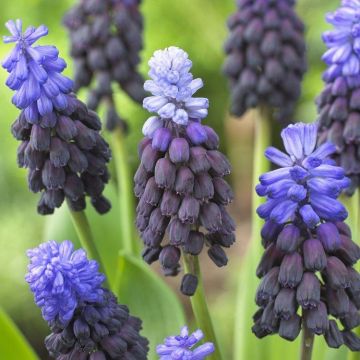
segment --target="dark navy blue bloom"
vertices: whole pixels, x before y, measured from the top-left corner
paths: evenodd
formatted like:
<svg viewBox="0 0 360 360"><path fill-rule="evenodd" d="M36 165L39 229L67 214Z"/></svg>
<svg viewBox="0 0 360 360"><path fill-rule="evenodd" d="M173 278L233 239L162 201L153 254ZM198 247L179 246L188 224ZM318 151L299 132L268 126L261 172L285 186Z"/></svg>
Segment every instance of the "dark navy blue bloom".
<svg viewBox="0 0 360 360"><path fill-rule="evenodd" d="M103 274L99 273L98 264L95 260L88 260L85 251L80 249L74 251L73 244L69 241L65 241L60 244L54 241L49 241L40 245L36 248L26 251L30 261L26 278L34 295L36 304L41 308L43 317L47 321L57 320L64 325L72 318L75 310L81 302L94 302L101 301L103 294L101 286L105 278Z"/></svg>
<svg viewBox="0 0 360 360"><path fill-rule="evenodd" d="M180 360L202 360L204 359L215 351L215 348L213 344L209 342L201 345L194 349L193 347L202 339L204 335L201 330L197 330L190 335L188 329L185 325L181 330L180 335L176 336L171 336L165 339L164 344L157 346L156 350L160 360L171 360L175 359Z"/></svg>
<svg viewBox="0 0 360 360"><path fill-rule="evenodd" d="M294 219L298 213L308 227L313 228L322 220L329 221L344 221L347 216L347 211L340 202L336 200L340 193L349 186L349 179L345 177L344 171L341 167L335 166L329 158L336 150L335 146L328 142L316 148L317 132L317 124L297 124L286 127L281 134L286 152L285 153L273 147L268 148L265 153L266 157L281 168L263 174L260 178L260 185L257 189L259 196L267 196L267 202L259 207L257 211L260 217L282 224Z"/></svg>

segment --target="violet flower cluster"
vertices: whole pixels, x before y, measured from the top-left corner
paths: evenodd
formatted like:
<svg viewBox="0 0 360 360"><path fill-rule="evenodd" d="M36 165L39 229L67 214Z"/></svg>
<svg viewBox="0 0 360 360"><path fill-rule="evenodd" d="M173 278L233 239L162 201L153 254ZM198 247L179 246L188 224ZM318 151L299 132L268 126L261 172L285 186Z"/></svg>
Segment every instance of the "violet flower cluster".
<svg viewBox="0 0 360 360"><path fill-rule="evenodd" d="M334 26L334 30L326 31L323 35L323 39L328 49L322 57L328 67L322 76L326 84L323 91L317 100L320 126L319 132L321 141L331 140L336 146L336 153L334 157L338 164L344 168L347 175L351 180L351 185L345 193L351 196L360 185L360 99L360 22L359 18L360 2L356 0L350 1L343 0L340 8L326 16L327 21Z"/></svg>
<svg viewBox="0 0 360 360"><path fill-rule="evenodd" d="M180 335L176 336L170 336L165 339L164 344L158 345L156 349L157 354L160 356L159 360L171 360L175 359L180 360L202 360L212 354L215 350L213 343L208 342L201 345L194 349L194 347L198 342L202 340L204 336L203 332L199 329L189 335L188 327L184 326L181 330Z"/></svg>
<svg viewBox="0 0 360 360"><path fill-rule="evenodd" d="M73 359L86 360L99 360L124 359L147 360L148 341L140 335L141 325L141 320L130 315L127 307L118 304L115 296L108 290L103 288L104 275L98 272L98 263L94 260L88 260L85 251L80 249L74 251L73 244L69 241L65 241L59 244L54 241L50 241L39 245L37 248L27 251L30 262L26 279L34 296L36 304L41 308L44 319L48 322L52 333L45 338L45 345L51 357L60 360L69 360Z"/></svg>
<svg viewBox="0 0 360 360"><path fill-rule="evenodd" d="M105 118L107 129L111 131L118 126L125 127L126 123L120 117L114 105L112 83L116 82L134 101L141 103L145 95L143 88L143 79L136 69L140 61L139 53L142 48L142 41L143 19L139 10L140 0L79 0L78 4L73 7L65 16L63 22L69 31L71 43L71 55L74 59L75 69L75 90L85 87L91 87L88 96L88 107L95 111L101 102L105 103L107 109Z"/></svg>
<svg viewBox="0 0 360 360"><path fill-rule="evenodd" d="M281 134L287 154L270 147L266 152L266 157L281 168L261 175L257 191L260 196L266 196L266 202L258 208L258 215L266 220L261 233L265 252L257 269L257 276L262 279L256 294L256 303L260 308L254 316L253 332L260 338L277 332L281 337L292 341L298 336L301 329L306 327L312 334L323 335L329 347L337 348L344 344L354 351L360 351L360 338L351 330L360 325L360 275L353 267L360 258L360 247L352 241L350 228L344 222L348 214L337 198L342 191L349 183L342 168L335 166L334 161L329 158L335 150L334 146L328 142L316 148L317 124L298 124L287 127Z"/></svg>
<svg viewBox="0 0 360 360"><path fill-rule="evenodd" d="M22 111L12 126L12 133L21 143L18 149L18 163L20 167L28 168L28 182L30 190L35 193L42 192L37 211L41 214L52 214L55 208L60 207L65 198L73 210L78 211L85 209L85 195L90 196L92 204L99 213L106 213L111 207L109 201L101 194L109 178L107 164L111 156L110 148L100 134L101 124L97 114L91 111L71 93L72 81L61 74L67 65L59 55L57 48L53 46L33 46L35 42L48 33L48 29L43 25L37 28L30 26L22 34L22 24L20 20L10 21L5 24L12 35L4 37L4 43L15 43L15 47L1 64L10 73L5 85L16 92L11 101Z"/></svg>
<svg viewBox="0 0 360 360"><path fill-rule="evenodd" d="M300 95L301 87L301 81L306 70L306 62L304 32L304 25L294 11L294 1L284 0L237 0L238 11L228 19L230 35L225 45L227 57L223 72L228 76L231 92L231 113L237 116L241 116L249 109L262 106L275 110L275 117L282 122L288 123L292 120L295 104Z"/></svg>
<svg viewBox="0 0 360 360"><path fill-rule="evenodd" d="M149 62L151 80L145 83L145 89L152 92L153 96L144 99L144 107L155 114L147 120L143 128L144 137L139 146L141 163L135 175L135 194L139 199L136 224L145 245L143 256L144 260L151 263L159 259L165 275L176 276L180 269L181 250L191 256L199 256L205 244L209 247L208 254L217 266L227 265L227 258L223 248L231 246L235 240L235 224L225 208L233 199L232 190L223 177L230 173L230 164L224 155L218 150L219 138L212 128L201 124L201 120L207 115L208 102L207 98L196 98L192 96L203 84L201 79L194 79L190 71L192 64L184 50L174 47L156 51ZM180 288L185 295L193 295L197 286L197 277L193 274L186 274ZM168 238L164 238L167 231Z"/></svg>

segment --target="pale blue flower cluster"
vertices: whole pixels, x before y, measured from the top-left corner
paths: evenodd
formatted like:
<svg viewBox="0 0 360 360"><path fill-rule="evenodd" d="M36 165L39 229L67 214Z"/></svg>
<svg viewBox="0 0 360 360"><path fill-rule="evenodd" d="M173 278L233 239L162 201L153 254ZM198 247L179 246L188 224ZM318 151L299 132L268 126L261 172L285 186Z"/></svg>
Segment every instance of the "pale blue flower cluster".
<svg viewBox="0 0 360 360"><path fill-rule="evenodd" d="M143 106L147 110L158 114L158 116L150 118L143 130L145 137L151 135L157 128L162 127L165 120L170 120L179 125L187 125L190 120L199 121L207 116L209 103L207 98L193 98L194 93L203 86L203 82L200 78L194 79L190 71L192 64L186 52L181 49L172 46L163 50L157 50L149 61L150 70L149 75L152 80L146 80L144 87L145 90L151 92L153 96L148 97L144 99Z"/></svg>
<svg viewBox="0 0 360 360"><path fill-rule="evenodd" d="M209 342L201 345L194 349L193 348L204 336L202 331L198 329L189 336L188 326L184 326L181 330L180 335L176 336L171 336L166 338L164 344L158 345L156 350L158 355L160 355L160 360L202 360L204 359L215 351L215 348L213 344Z"/></svg>

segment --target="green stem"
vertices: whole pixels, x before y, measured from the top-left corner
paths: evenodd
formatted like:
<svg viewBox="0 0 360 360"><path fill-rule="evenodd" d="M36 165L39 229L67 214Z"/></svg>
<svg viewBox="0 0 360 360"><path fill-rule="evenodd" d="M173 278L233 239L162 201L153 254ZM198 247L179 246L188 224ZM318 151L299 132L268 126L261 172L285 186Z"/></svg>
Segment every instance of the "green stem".
<svg viewBox="0 0 360 360"><path fill-rule="evenodd" d="M139 250L138 244L136 243L137 237L134 230L134 214L135 210L133 193L132 178L129 165L129 159L125 142L125 137L119 126L113 132L112 136L113 152L119 190L118 192L120 208L120 216L122 235L122 241L125 251L131 254L137 254Z"/></svg>
<svg viewBox="0 0 360 360"><path fill-rule="evenodd" d="M88 257L97 261L98 262L100 271L106 274L105 269L102 263L101 258L95 244L93 235L88 220L84 211L74 211L69 208L70 212L72 221L81 244L82 248L84 248L87 253Z"/></svg>
<svg viewBox="0 0 360 360"><path fill-rule="evenodd" d="M314 334L311 333L306 326L304 326L303 331L301 350L301 360L311 360L314 341Z"/></svg>
<svg viewBox="0 0 360 360"><path fill-rule="evenodd" d="M263 222L258 216L256 212L257 207L263 203L264 199L259 197L256 193L254 189L259 180L259 176L269 170L270 166L263 153L271 143L271 116L264 108L260 108L253 111L253 117L255 130L254 139L253 170L252 212L252 219L251 240L248 245L247 251L239 272L235 319L234 340L234 359L239 360L257 358L268 358L266 342L262 341L261 346L258 341L253 335L249 336L249 332L253 324L252 317L256 310L256 306L254 300L257 284L255 280L256 267L263 252L260 235Z"/></svg>
<svg viewBox="0 0 360 360"><path fill-rule="evenodd" d="M197 256L194 256L183 253L185 271L194 275L198 278L198 286L196 291L194 295L190 298L193 311L198 327L202 330L204 334L205 340L213 343L215 347L215 351L213 355L212 355L207 358L214 360L222 360L221 351L218 343L216 337L208 307L201 273L199 261Z"/></svg>

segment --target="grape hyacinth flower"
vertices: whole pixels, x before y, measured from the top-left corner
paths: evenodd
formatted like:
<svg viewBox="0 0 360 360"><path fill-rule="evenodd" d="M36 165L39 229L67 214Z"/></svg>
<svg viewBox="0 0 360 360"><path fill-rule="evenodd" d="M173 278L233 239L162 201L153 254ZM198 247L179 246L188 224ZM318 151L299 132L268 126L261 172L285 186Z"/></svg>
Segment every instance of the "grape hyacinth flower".
<svg viewBox="0 0 360 360"><path fill-rule="evenodd" d="M224 155L218 150L219 138L212 128L201 124L201 120L207 116L208 99L192 97L194 93L204 85L201 79L194 79L190 71L192 63L188 58L187 53L176 47L170 47L156 52L149 62L151 80L146 82L144 88L154 95L144 99L144 107L151 112L157 113L145 122L143 129L144 138L139 145L139 152L141 163L135 175L135 194L139 198L136 223L145 245L143 257L146 262L151 263L159 259L165 275L174 276L178 274L180 267L181 248L184 253L196 256L200 254L205 244L209 247L208 254L215 264L220 267L228 263L223 247L230 247L235 240L235 225L225 208L233 199L232 190L223 177L230 173L230 164ZM181 291L187 295L194 295L198 281L196 275L188 273L182 280ZM168 238L163 239L167 230Z"/></svg>
<svg viewBox="0 0 360 360"><path fill-rule="evenodd" d="M90 110L71 93L73 84L71 80L61 74L66 65L55 46L33 46L36 41L48 34L47 26L42 25L37 28L30 26L22 33L22 20L9 21L5 24L12 35L4 37L4 43L15 43L15 47L1 65L10 73L6 82L7 86L16 92L11 101L22 111L12 126L12 133L21 143L18 149L18 165L29 169L28 182L30 190L35 193L41 192L41 198L38 204L38 212L43 215L53 213L54 209L61 206L65 198L73 211L81 211L86 207L85 195L90 196L92 204L100 214L107 212L111 206L109 202L102 194L105 185L110 177L106 167L111 155L110 148L100 134L101 123L96 113Z"/></svg>
<svg viewBox="0 0 360 360"><path fill-rule="evenodd" d="M266 196L266 202L257 209L258 215L266 221L261 232L265 252L257 269L257 276L262 279L256 294L256 303L260 308L254 316L253 332L260 338L277 333L282 337L291 341L297 337L302 327L307 329L311 334L323 335L329 347L337 348L344 344L354 351L360 351L360 340L352 330L360 324L360 275L353 267L360 258L360 247L352 241L350 228L344 223L348 213L337 198L350 182L342 168L335 165L333 160L329 159L336 149L332 143L324 143L316 148L317 132L317 124L298 124L287 126L281 133L287 154L273 147L268 148L265 153L266 157L281 168L263 174L257 187L257 193L261 196ZM343 328L339 329L339 322ZM330 316L339 321L332 320Z"/></svg>
<svg viewBox="0 0 360 360"><path fill-rule="evenodd" d="M300 95L301 89L301 81L306 70L306 60L304 34L304 25L294 11L295 1L283 0L237 0L238 11L228 19L228 26L230 30L230 35L225 45L225 50L227 57L224 67L224 73L228 77L231 91L231 113L236 116L242 116L248 109L265 106L276 111L274 114L279 121L288 123L292 120L295 104Z"/></svg>
<svg viewBox="0 0 360 360"><path fill-rule="evenodd" d="M115 296L108 290L101 287L105 277L98 272L98 265L96 261L87 259L85 251L81 249L74 251L72 242L68 241L59 244L54 241L49 241L27 252L30 259L29 272L26 277L35 296L36 303L42 310L44 318L48 323L52 333L45 338L46 347L53 359L64 360L78 359L83 360L97 360L126 359L147 360L148 340L140 335L141 325L141 320L130 315L127 306L119 305Z"/></svg>
<svg viewBox="0 0 360 360"><path fill-rule="evenodd" d="M69 32L71 43L71 55L74 59L75 65L75 91L83 87L89 87L94 80L95 85L88 93L88 105L92 110L96 110L101 102L105 101L107 109L106 114L106 128L111 131L117 126L125 126L125 122L119 116L114 105L113 96L112 82L116 82L134 101L141 103L145 95L143 88L143 78L137 71L137 67L140 61L139 53L143 46L142 41L143 19L139 10L140 0L79 0L78 4L73 7L65 16L63 21Z"/></svg>
<svg viewBox="0 0 360 360"><path fill-rule="evenodd" d="M360 68L360 22L358 14L360 7L360 1L355 0L351 1L342 1L340 8L326 16L326 20L334 26L333 30L324 32L323 40L328 49L322 58L328 67L323 75L323 79L326 84L324 89L317 100L320 126L319 133L321 141L331 140L336 146L336 153L334 157L337 163L345 169L346 174L351 180L351 186L347 189L346 194L351 196L360 185L360 80L359 76Z"/></svg>
<svg viewBox="0 0 360 360"><path fill-rule="evenodd" d="M176 336L171 336L165 339L164 344L158 345L156 350L160 360L170 360L174 359L183 360L202 360L214 352L215 348L212 343L208 342L199 346L195 350L193 348L204 336L200 328L190 335L187 326L184 326L181 330L180 335Z"/></svg>

